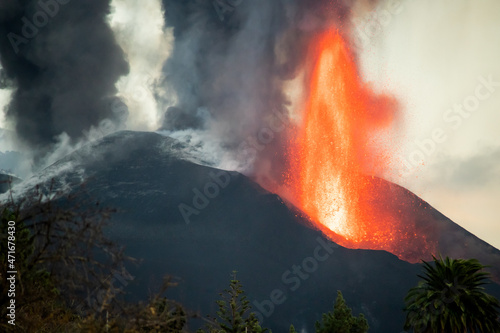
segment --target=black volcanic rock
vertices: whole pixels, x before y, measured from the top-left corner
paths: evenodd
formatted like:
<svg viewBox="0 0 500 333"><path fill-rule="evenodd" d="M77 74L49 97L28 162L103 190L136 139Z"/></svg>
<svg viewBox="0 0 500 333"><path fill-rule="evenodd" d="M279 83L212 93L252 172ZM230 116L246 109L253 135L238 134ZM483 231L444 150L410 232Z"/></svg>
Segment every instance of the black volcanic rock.
<svg viewBox="0 0 500 333"><path fill-rule="evenodd" d="M268 192L241 174L219 170L198 164L187 152L189 148L172 139L154 133L132 132L118 132L69 155L36 176L45 181L54 176L58 187L76 191L80 183L85 182L86 193L106 206L119 209L107 231L117 243L125 245L127 255L144 260L139 267L129 269L134 278L125 288L132 298L143 299L160 284L163 276L167 274L178 277L179 285L169 291L169 296L181 302L188 309L203 314L215 314L217 294L227 286L232 270L237 271L255 311L259 311L264 320L263 325L272 328L274 332L287 332L291 323L300 331L313 332L314 322L321 318L321 314L332 309L337 290L341 290L355 314L363 311L371 326L370 332L401 332L404 319L403 300L409 288L416 285L421 266L399 260L396 256L384 251L354 250L343 248L330 241L307 223L297 211L291 209L276 195ZM461 229L435 211L436 222L445 224L454 231L455 240L463 242ZM500 297L500 287L492 284L491 292Z"/></svg>

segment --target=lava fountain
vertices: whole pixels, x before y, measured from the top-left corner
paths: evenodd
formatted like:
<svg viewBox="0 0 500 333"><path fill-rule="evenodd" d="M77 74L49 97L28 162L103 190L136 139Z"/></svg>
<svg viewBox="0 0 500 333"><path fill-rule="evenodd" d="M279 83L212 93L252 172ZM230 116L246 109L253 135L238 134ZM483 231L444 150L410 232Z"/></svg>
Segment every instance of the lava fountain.
<svg viewBox="0 0 500 333"><path fill-rule="evenodd" d="M418 261L429 248L425 238L417 236L412 226L406 226L388 209L381 209L380 203L387 199L387 190L380 186L380 179L369 175L381 175L389 168L391 159L390 148L377 142L377 137L393 123L395 116L395 100L389 97L376 95L359 77L355 61L341 35L335 31L326 31L315 40L311 49L312 55L316 60L310 76L309 96L302 113L301 125L294 129L293 138L289 144L288 156L290 165L285 177L294 204L304 211L317 227L338 244L351 248L378 249L389 251L408 261ZM413 250L410 255L406 248L411 244Z"/></svg>

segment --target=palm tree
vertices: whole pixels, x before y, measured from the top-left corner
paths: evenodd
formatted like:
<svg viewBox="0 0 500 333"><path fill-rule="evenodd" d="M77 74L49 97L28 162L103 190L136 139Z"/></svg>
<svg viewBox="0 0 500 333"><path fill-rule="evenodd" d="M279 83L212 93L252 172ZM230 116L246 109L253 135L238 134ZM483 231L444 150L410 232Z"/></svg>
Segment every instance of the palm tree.
<svg viewBox="0 0 500 333"><path fill-rule="evenodd" d="M475 259L451 259L447 257L445 259L433 257L434 265L424 261L425 276L418 275L424 280L419 282L418 286L410 289L406 298L406 315L405 329L413 328L415 333L432 333L436 332L463 333L496 333L500 332L500 305L499 301L487 293L482 286L488 283L489 273L482 271L485 267Z"/></svg>

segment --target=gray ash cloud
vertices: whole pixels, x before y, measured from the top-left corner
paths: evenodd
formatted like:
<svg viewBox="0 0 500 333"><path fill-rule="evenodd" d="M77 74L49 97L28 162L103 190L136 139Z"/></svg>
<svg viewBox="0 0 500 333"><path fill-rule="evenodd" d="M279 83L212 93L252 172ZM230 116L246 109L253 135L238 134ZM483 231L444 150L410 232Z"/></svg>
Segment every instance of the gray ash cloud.
<svg viewBox="0 0 500 333"><path fill-rule="evenodd" d="M222 141L225 149L236 152L251 137L258 141L259 133L267 130L275 112L288 113L289 98L284 91L284 84L295 77L306 61L308 46L312 38L327 27L335 27L341 31L347 25L352 1L300 0L239 0L189 1L163 0L167 26L173 27L175 39L173 53L164 66L165 78L164 85L177 94L177 106L167 111L166 120L175 119L177 128L184 129L194 124L193 129L199 128L203 119L196 120L198 108L206 108L211 114L210 120ZM258 155L256 163L283 165L286 140L283 132L273 132L273 139L266 143L259 142L251 147ZM280 168L272 168L277 173L281 173ZM167 115L174 110L176 115ZM185 124L178 123L184 118Z"/></svg>
<svg viewBox="0 0 500 333"><path fill-rule="evenodd" d="M74 140L81 138L84 132L105 119L117 122L121 121L112 108L116 92L115 83L119 77L128 73L128 64L123 52L116 42L112 31L107 22L110 6L110 0L88 0L84 1L56 0L20 0L18 1L1 1L0 6L0 59L4 74L14 89L11 102L6 111L7 119L14 122L18 140L42 154L48 150L56 141L57 136L64 132Z"/></svg>
<svg viewBox="0 0 500 333"><path fill-rule="evenodd" d="M272 140L259 141L259 134L266 132L269 139L269 123L275 121L277 113L287 116L289 99L284 90L284 84L295 76L307 60L306 54L310 41L319 31L332 26L342 30L347 21L353 1L301 0L163 0L166 28L173 28L173 51L163 68L164 80L161 85L165 93L158 95L166 112L162 128L172 131L181 130L207 130L220 139L222 149L236 155L247 142L258 156L257 163L282 165L284 159L285 131L273 133ZM0 59L3 70L1 84L14 86L13 98L6 111L7 119L14 123L17 137L41 155L51 150L59 135L65 131L73 141L80 139L84 132L108 119L116 123L124 122L124 114L116 113L115 82L129 70L125 55L117 43L108 22L110 0L21 0L0 2ZM174 100L169 95L172 91L175 96ZM278 173L279 168L269 168Z"/></svg>

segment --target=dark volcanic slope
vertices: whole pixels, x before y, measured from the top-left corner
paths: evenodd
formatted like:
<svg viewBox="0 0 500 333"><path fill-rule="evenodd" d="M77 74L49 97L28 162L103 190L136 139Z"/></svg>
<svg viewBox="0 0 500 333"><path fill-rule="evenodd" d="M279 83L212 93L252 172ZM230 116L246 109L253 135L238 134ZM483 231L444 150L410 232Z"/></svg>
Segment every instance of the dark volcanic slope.
<svg viewBox="0 0 500 333"><path fill-rule="evenodd" d="M58 185L74 185L86 179L86 191L107 206L118 208L109 230L114 240L127 246L127 254L144 260L140 267L129 272L136 278L124 289L137 297L143 297L160 282L166 273L180 278L180 285L170 291L170 296L179 300L189 309L204 314L214 314L218 293L227 286L231 272L236 269L250 300L263 317L265 326L272 328L274 332L286 332L290 324L310 332L322 313L331 309L337 290L341 290L356 314L363 311L369 320L372 332L401 332L404 315L402 311L404 297L408 289L416 284L421 267L400 260L395 256L384 251L353 250L342 248L327 240L317 231L307 227L307 223L289 210L279 197L264 190L247 178L237 173L229 173L196 164L186 159L185 147L174 140L153 133L118 132L65 158L44 171L39 177L43 179L57 174ZM493 292L500 297L500 291L494 286ZM271 298L275 303L271 312ZM184 217L179 208L184 209Z"/></svg>
<svg viewBox="0 0 500 333"><path fill-rule="evenodd" d="M449 256L455 258L475 258L481 261L483 264L491 266L489 269L494 276L496 281L500 283L500 251L477 237L452 221L416 195L402 187L381 179L377 179L373 182L374 190L384 195L378 196L376 204L378 208L389 211L393 215L400 221L407 225L415 225L418 235L424 235L428 243L435 246L433 255ZM427 260L432 260L430 253L427 257L421 258Z"/></svg>

